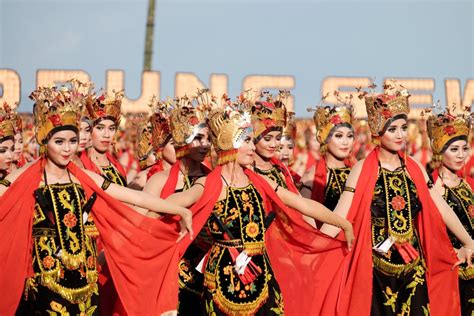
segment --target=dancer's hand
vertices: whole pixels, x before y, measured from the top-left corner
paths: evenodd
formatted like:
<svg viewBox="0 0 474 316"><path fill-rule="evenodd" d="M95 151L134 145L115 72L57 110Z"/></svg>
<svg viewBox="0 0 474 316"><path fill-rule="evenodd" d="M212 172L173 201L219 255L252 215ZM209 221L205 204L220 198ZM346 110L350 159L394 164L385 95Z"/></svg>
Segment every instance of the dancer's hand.
<svg viewBox="0 0 474 316"><path fill-rule="evenodd" d="M177 242L181 241L188 233L190 234L190 238L192 241L193 237L192 218L192 213L189 209L183 208L183 210L180 215L181 218L179 222L180 226L180 231L179 236L177 240Z"/></svg>
<svg viewBox="0 0 474 316"><path fill-rule="evenodd" d="M472 259L473 252L472 248L470 248L463 246L457 252L458 261L454 264L453 268L463 263L467 263L468 267L473 267L471 257Z"/></svg>
<svg viewBox="0 0 474 316"><path fill-rule="evenodd" d="M344 220L343 224L341 225L341 229L344 231L345 237L346 240L348 245L348 249L351 250L352 248L353 243L355 239L355 238L352 225L348 220Z"/></svg>

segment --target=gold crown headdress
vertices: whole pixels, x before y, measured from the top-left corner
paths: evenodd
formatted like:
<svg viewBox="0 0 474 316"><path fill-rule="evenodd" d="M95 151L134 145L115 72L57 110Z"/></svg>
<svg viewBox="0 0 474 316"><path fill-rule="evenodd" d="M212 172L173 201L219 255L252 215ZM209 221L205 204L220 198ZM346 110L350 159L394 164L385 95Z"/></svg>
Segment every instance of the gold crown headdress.
<svg viewBox="0 0 474 316"><path fill-rule="evenodd" d="M141 170L147 169L147 160L150 155L153 151L152 140L152 126L149 121L147 117L142 117L141 121L137 122L137 156Z"/></svg>
<svg viewBox="0 0 474 316"><path fill-rule="evenodd" d="M173 108L170 113L170 124L171 132L176 148L176 156L178 159L187 155L191 147L191 143L199 131L199 129L206 126L206 114L205 109L197 104L198 96L194 96L191 98L185 95L174 100Z"/></svg>
<svg viewBox="0 0 474 316"><path fill-rule="evenodd" d="M151 108L151 115L149 119L151 126L151 144L156 153L159 155L161 151L166 144L172 136L170 122L170 112L172 108L173 102L172 100L161 101L155 96L153 96L148 106Z"/></svg>
<svg viewBox="0 0 474 316"><path fill-rule="evenodd" d="M56 86L48 87L41 87L31 93L29 97L35 102L33 111L35 122L35 133L38 144L45 145L51 132L58 128L67 126L78 132L79 123L82 109L86 96L80 92L80 88L84 85L79 81L74 79L68 81L67 84L58 89ZM44 146L40 152L44 153Z"/></svg>
<svg viewBox="0 0 474 316"><path fill-rule="evenodd" d="M113 121L118 125L120 121L121 113L121 108L122 100L124 96L123 90L118 92L114 91L111 95L104 93L97 97L95 95L92 99L88 99L86 103L87 111L87 116L95 123L103 119L109 119Z"/></svg>
<svg viewBox="0 0 474 316"><path fill-rule="evenodd" d="M255 140L257 141L267 133L275 130L282 131L286 124L287 120L287 112L285 104L290 92L281 90L276 99L267 91L263 91L260 96L260 100L255 101L251 108L252 122L254 128Z"/></svg>
<svg viewBox="0 0 474 316"><path fill-rule="evenodd" d="M368 123L373 137L379 137L383 131L387 122L393 118L401 114L408 115L409 111L410 111L408 99L410 96L407 90L402 85L398 85L394 80L390 83L384 85L384 93L380 94L369 93L365 91L359 94L359 99L365 99L366 108L368 117ZM375 89L376 85L372 83L369 87L371 90Z"/></svg>
<svg viewBox="0 0 474 316"><path fill-rule="evenodd" d="M222 108L217 108L211 111L208 122L213 146L217 153L218 157L217 165L221 165L236 160L238 150L247 135L253 130L252 126L250 113L238 106L243 104L238 102L231 106L226 106ZM226 104L229 100L225 94L223 99L226 98Z"/></svg>
<svg viewBox="0 0 474 316"><path fill-rule="evenodd" d="M468 140L471 124L471 115L469 113L470 108L464 113L455 114L448 106L444 112L438 112L438 114L432 113L429 116L427 122L427 130L429 137L431 140L431 145L434 155L433 160L437 161L441 161L441 156L451 142L452 140L463 139ZM441 107L438 102L437 108ZM426 111L431 112L431 109Z"/></svg>
<svg viewBox="0 0 474 316"><path fill-rule="evenodd" d="M323 96L319 105L314 109L309 108L308 111L314 111L313 120L315 124L317 141L321 144L326 144L330 135L334 128L339 126L342 124L349 124L352 128L353 116L352 95L350 95L344 99L341 98L339 91L333 91L337 101L336 105L324 105L323 103L329 95L329 93Z"/></svg>
<svg viewBox="0 0 474 316"><path fill-rule="evenodd" d="M0 106L0 140L2 140L6 138L9 138L14 137L15 133L15 128L14 123L12 119L12 110L10 106L5 102L1 108Z"/></svg>
<svg viewBox="0 0 474 316"><path fill-rule="evenodd" d="M297 127L295 119L295 112L287 112L287 121L282 133L282 136L285 137L295 140L296 138L297 131Z"/></svg>

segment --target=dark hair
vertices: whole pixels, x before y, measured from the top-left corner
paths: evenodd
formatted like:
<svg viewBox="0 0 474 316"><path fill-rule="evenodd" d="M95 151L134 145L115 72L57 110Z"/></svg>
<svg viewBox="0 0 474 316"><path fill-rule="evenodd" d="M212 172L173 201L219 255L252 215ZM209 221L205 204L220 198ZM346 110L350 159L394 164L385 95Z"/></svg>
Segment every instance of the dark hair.
<svg viewBox="0 0 474 316"><path fill-rule="evenodd" d="M465 140L467 143L467 139L468 140L466 135L460 135L455 137L454 137L449 140L443 147L441 151L441 154L445 152L450 145L454 142L460 140Z"/></svg>
<svg viewBox="0 0 474 316"><path fill-rule="evenodd" d="M9 140L14 140L14 136L13 135L9 135L11 136L8 136L0 138L0 143L4 143L2 142Z"/></svg>
<svg viewBox="0 0 474 316"><path fill-rule="evenodd" d="M70 130L76 133L77 134L79 133L79 129L75 126L71 125L61 125L63 126L58 126L53 128L48 134L46 138L43 140L43 144L47 144L47 143L51 138L54 134L61 131Z"/></svg>
<svg viewBox="0 0 474 316"><path fill-rule="evenodd" d="M267 134L274 131L283 132L283 127L279 126L273 126L266 129L266 130L256 137L254 139L254 144L257 144L261 139L262 138Z"/></svg>
<svg viewBox="0 0 474 316"><path fill-rule="evenodd" d="M395 121L399 119L405 119L408 123L408 119L407 114L398 114L387 120L382 130L379 134L379 136L382 136L386 131L391 124Z"/></svg>
<svg viewBox="0 0 474 316"><path fill-rule="evenodd" d="M94 127L104 120L109 120L113 121L116 126L117 124L115 117L111 116L107 116L109 115L106 116L97 118L97 119L93 121L93 125Z"/></svg>

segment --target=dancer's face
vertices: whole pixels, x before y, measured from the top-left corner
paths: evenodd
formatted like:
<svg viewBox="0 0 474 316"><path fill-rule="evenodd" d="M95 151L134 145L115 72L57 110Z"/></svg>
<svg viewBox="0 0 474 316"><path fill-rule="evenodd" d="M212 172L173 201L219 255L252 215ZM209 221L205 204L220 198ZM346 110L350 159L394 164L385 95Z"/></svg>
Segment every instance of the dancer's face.
<svg viewBox="0 0 474 316"><path fill-rule="evenodd" d="M464 140L457 140L450 144L447 148L442 154L442 164L451 170L458 171L462 169L465 163L465 161L468 155L469 148L467 142Z"/></svg>
<svg viewBox="0 0 474 316"><path fill-rule="evenodd" d="M93 128L91 137L92 141L92 145L98 152L103 153L107 152L109 149L116 131L116 125L112 120L106 119L97 123Z"/></svg>
<svg viewBox="0 0 474 316"><path fill-rule="evenodd" d="M335 129L327 144L327 148L329 153L338 159L341 160L348 158L352 150L354 141L354 135L353 130L346 126L340 126Z"/></svg>
<svg viewBox="0 0 474 316"><path fill-rule="evenodd" d="M189 152L188 157L193 160L200 162L204 161L209 152L211 143L210 142L210 138L209 131L208 127L204 127L199 129L198 133L195 137L192 142L192 146Z"/></svg>
<svg viewBox="0 0 474 316"><path fill-rule="evenodd" d="M271 131L264 135L255 145L255 150L258 155L266 159L270 159L275 156L277 150L280 146L282 134L280 131Z"/></svg>
<svg viewBox="0 0 474 316"><path fill-rule="evenodd" d="M33 156L36 156L38 151L38 144L35 137L32 137L28 143L27 150L28 153Z"/></svg>
<svg viewBox="0 0 474 316"><path fill-rule="evenodd" d="M163 148L162 154L163 160L172 165L173 164L176 162L176 156L173 139L170 139Z"/></svg>
<svg viewBox="0 0 474 316"><path fill-rule="evenodd" d="M290 162L294 161L294 146L295 148L294 140L290 137L284 136L286 137L282 137L281 142L281 144L279 150L279 158L284 164L288 166Z"/></svg>
<svg viewBox="0 0 474 316"><path fill-rule="evenodd" d="M48 159L58 166L65 167L71 160L72 156L76 153L78 146L78 135L74 131L70 130L65 130L54 133L47 143L47 153Z"/></svg>
<svg viewBox="0 0 474 316"><path fill-rule="evenodd" d="M88 146L90 142L91 136L91 127L88 123L84 122L81 122L80 127L79 139L78 152L81 152L85 150Z"/></svg>
<svg viewBox="0 0 474 316"><path fill-rule="evenodd" d="M21 133L17 133L14 137L14 146L13 161L18 161L20 158L23 148L23 138Z"/></svg>
<svg viewBox="0 0 474 316"><path fill-rule="evenodd" d="M244 140L240 146L238 150L237 157L237 163L242 166L246 166L251 165L254 161L255 149L256 147L253 142L253 133L251 133L245 137Z"/></svg>
<svg viewBox="0 0 474 316"><path fill-rule="evenodd" d="M0 170L9 172L13 161L14 151L15 147L14 140L10 139L7 139L0 143Z"/></svg>
<svg viewBox="0 0 474 316"><path fill-rule="evenodd" d="M381 137L381 146L386 149L390 151L398 151L402 150L405 146L407 135L407 128L408 130L407 120L403 118L399 118L392 122Z"/></svg>

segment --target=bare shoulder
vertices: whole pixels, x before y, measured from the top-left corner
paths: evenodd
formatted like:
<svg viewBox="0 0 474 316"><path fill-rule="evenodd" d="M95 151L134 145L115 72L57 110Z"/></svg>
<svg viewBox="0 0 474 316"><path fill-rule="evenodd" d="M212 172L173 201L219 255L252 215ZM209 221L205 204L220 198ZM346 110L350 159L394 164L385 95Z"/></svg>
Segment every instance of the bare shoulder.
<svg viewBox="0 0 474 316"><path fill-rule="evenodd" d="M351 169L351 171L348 177L346 182L346 186L354 188L356 187L357 183L358 180L361 175L363 167L365 161L365 157L364 159L358 161Z"/></svg>

